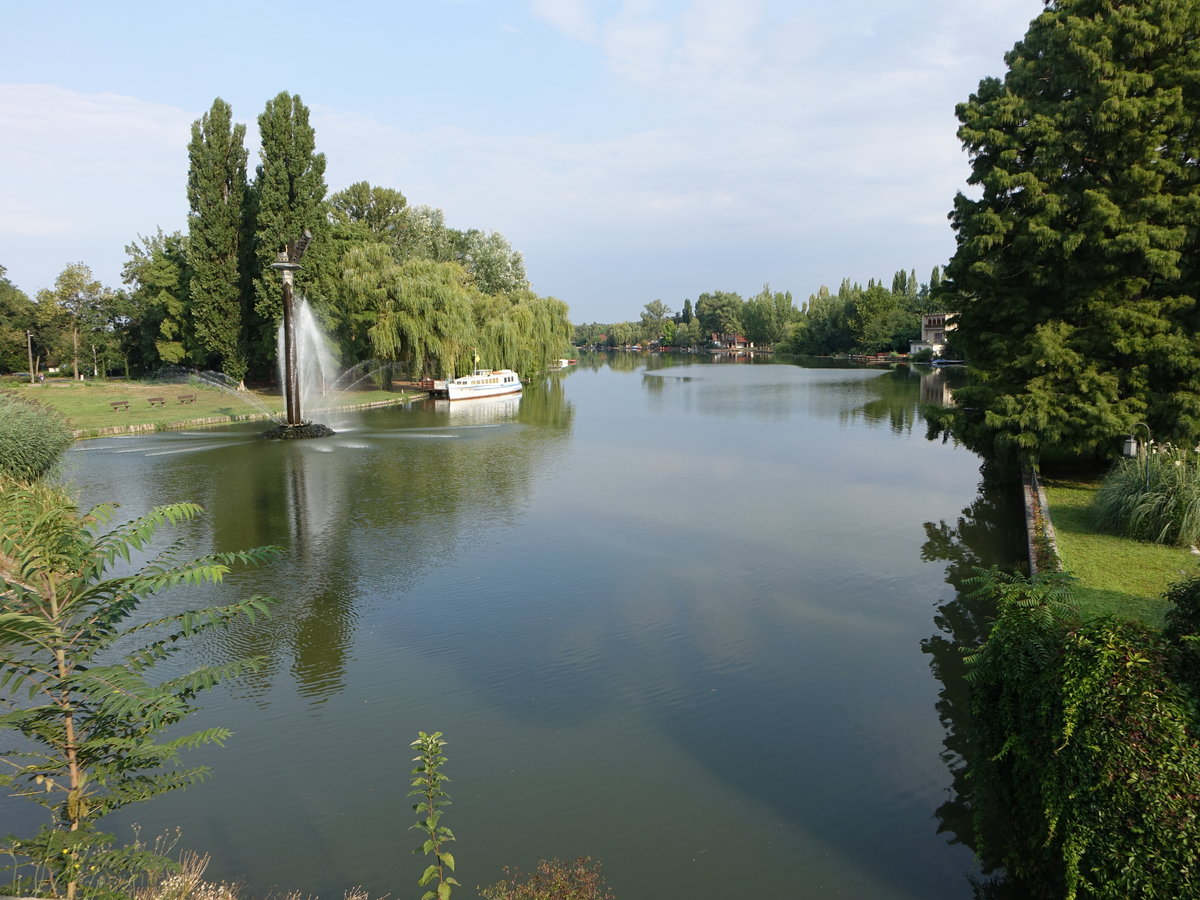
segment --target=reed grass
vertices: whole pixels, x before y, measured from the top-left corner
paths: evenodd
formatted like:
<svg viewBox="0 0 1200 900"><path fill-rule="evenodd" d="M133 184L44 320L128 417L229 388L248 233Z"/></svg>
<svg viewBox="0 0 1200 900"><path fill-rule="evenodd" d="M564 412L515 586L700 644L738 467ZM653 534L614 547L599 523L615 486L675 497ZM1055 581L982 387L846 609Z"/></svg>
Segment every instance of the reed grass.
<svg viewBox="0 0 1200 900"><path fill-rule="evenodd" d="M53 470L72 441L72 433L63 416L55 410L12 391L0 391L0 472L22 482L29 482L41 478Z"/></svg>
<svg viewBox="0 0 1200 900"><path fill-rule="evenodd" d="M1155 445L1137 457L1118 460L1105 478L1095 498L1096 526L1101 531L1153 543L1182 547L1195 546L1200 540L1200 452L1166 445Z"/></svg>

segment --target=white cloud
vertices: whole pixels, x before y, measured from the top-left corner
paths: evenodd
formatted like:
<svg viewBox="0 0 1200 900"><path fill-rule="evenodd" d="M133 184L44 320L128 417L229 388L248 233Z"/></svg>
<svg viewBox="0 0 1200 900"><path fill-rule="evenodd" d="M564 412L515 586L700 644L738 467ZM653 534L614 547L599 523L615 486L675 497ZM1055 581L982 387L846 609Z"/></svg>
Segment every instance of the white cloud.
<svg viewBox="0 0 1200 900"><path fill-rule="evenodd" d="M594 17L586 0L533 0L532 5L535 14L573 39L589 42L596 38L596 25Z"/></svg>

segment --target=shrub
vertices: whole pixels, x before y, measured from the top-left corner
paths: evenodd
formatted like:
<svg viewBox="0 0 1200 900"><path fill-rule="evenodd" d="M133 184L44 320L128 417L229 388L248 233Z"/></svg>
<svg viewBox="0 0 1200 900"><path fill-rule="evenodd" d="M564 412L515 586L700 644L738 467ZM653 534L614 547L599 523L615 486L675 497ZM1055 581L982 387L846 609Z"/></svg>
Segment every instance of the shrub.
<svg viewBox="0 0 1200 900"><path fill-rule="evenodd" d="M1179 676L1181 680L1191 685L1194 690L1200 691L1200 575L1192 575L1170 586L1164 596L1173 604L1166 614L1166 624L1164 636L1179 652Z"/></svg>
<svg viewBox="0 0 1200 900"><path fill-rule="evenodd" d="M614 896L606 886L600 872L600 865L587 857L580 857L570 863L557 859L540 861L535 871L526 875L518 870L505 868L504 872L508 877L492 886L480 889L481 896L488 900L611 900Z"/></svg>
<svg viewBox="0 0 1200 900"><path fill-rule="evenodd" d="M40 479L52 471L73 439L71 431L66 422L58 412L10 391L0 391L0 473L26 483Z"/></svg>
<svg viewBox="0 0 1200 900"><path fill-rule="evenodd" d="M1178 546L1193 545L1200 541L1200 453L1164 445L1142 453L1138 457L1118 460L1105 478L1095 500L1096 525L1100 530L1134 539Z"/></svg>
<svg viewBox="0 0 1200 900"><path fill-rule="evenodd" d="M1010 827L1005 846L991 846L1010 873L1032 881L1038 896L1106 898L1197 896L1200 884L1200 742L1188 695L1172 677L1172 648L1165 637L1139 624L1102 619L1082 623L1047 588L1047 580L1027 582L993 572L979 581L996 595L1000 612L986 644L970 658L971 709L981 743L969 765L977 814L984 807L1001 810Z"/></svg>

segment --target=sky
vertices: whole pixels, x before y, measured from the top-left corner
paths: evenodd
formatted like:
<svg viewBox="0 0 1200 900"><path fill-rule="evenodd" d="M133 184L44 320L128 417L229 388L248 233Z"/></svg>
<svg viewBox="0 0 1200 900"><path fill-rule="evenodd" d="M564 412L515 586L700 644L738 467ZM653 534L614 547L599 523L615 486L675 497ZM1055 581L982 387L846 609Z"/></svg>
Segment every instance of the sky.
<svg viewBox="0 0 1200 900"><path fill-rule="evenodd" d="M1042 8L1041 0L424 0L260 3L249 0L186 3L62 1L5 4L6 50L0 57L0 261L10 280L32 297L73 262L84 262L107 286L120 287L127 246L143 236L186 229L187 145L192 124L221 96L247 126L251 168L258 159L257 115L280 90L299 95L310 110L331 193L359 181L401 190L411 204L442 208L451 227L499 231L522 253L533 290L568 302L574 323L636 320L645 303L659 298L675 311L705 291L791 291L799 304L819 288L916 269L921 282L955 250L947 213L970 172L953 113L986 76L1004 76L1004 57Z"/></svg>

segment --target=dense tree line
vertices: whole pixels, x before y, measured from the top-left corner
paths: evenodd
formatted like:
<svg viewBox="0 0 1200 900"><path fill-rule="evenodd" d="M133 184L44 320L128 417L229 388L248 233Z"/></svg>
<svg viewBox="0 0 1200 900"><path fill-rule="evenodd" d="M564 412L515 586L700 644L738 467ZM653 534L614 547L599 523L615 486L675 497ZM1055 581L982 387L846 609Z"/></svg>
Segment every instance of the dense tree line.
<svg viewBox="0 0 1200 900"><path fill-rule="evenodd" d="M9 371L25 370L30 335L36 352L35 367L70 364L74 372L142 374L169 365L221 371L235 381L274 377L277 327L282 314L279 274L271 267L283 250L307 231L313 237L295 281L333 337L345 365L376 357L411 377L459 372L473 363L511 367L528 374L563 353L571 335L566 304L531 292L522 257L500 233L449 228L440 209L409 205L401 191L360 182L327 196L324 155L318 152L308 110L299 97L283 92L268 102L258 121L261 142L259 161L250 178L244 125L235 123L231 107L219 97L192 127L186 193L189 213L186 233L158 233L129 244L122 274L126 290L105 289L82 263L67 266L53 288L41 291L34 303L0 274L0 366Z"/></svg>
<svg viewBox="0 0 1200 900"><path fill-rule="evenodd" d="M7 279L5 267L0 266L0 371L43 370L48 362L68 368L76 375L82 372L95 373L111 369L121 353L115 330L128 312L127 297L121 292L107 288L94 278L90 269L81 262L67 265L57 278L54 287L40 290L35 302Z"/></svg>
<svg viewBox="0 0 1200 900"><path fill-rule="evenodd" d="M690 299L685 299L679 312L675 313L660 298L646 304L638 322L592 323L576 326L574 336L575 345L631 346L635 344L682 348L709 347L713 334L740 334L757 346L768 347L784 339L799 314L790 292L772 291L768 284L758 294L745 300L735 292L717 291L700 294L694 306Z"/></svg>
<svg viewBox="0 0 1200 900"><path fill-rule="evenodd" d="M941 269L935 266L927 283L919 283L915 271L896 271L889 289L882 281L869 280L866 287L844 278L835 295L824 284L808 300L787 345L791 352L808 355L832 355L850 353L907 352L912 341L919 339L921 315L945 310L944 303L951 302L942 295Z"/></svg>
<svg viewBox="0 0 1200 900"><path fill-rule="evenodd" d="M907 352L910 342L920 337L920 315L945 309L942 304L954 302L943 296L941 268L934 267L928 283L919 284L915 270L895 272L890 289L871 278L866 288L845 278L835 296L824 285L798 309L790 292L772 291L769 285L748 300L733 292L717 291L700 294L694 306L689 298L676 314L659 299L646 304L638 322L590 323L575 327L575 345L629 346L635 344L685 348L710 346L713 334L739 334L756 347L773 347L801 355L834 355L855 352Z"/></svg>

